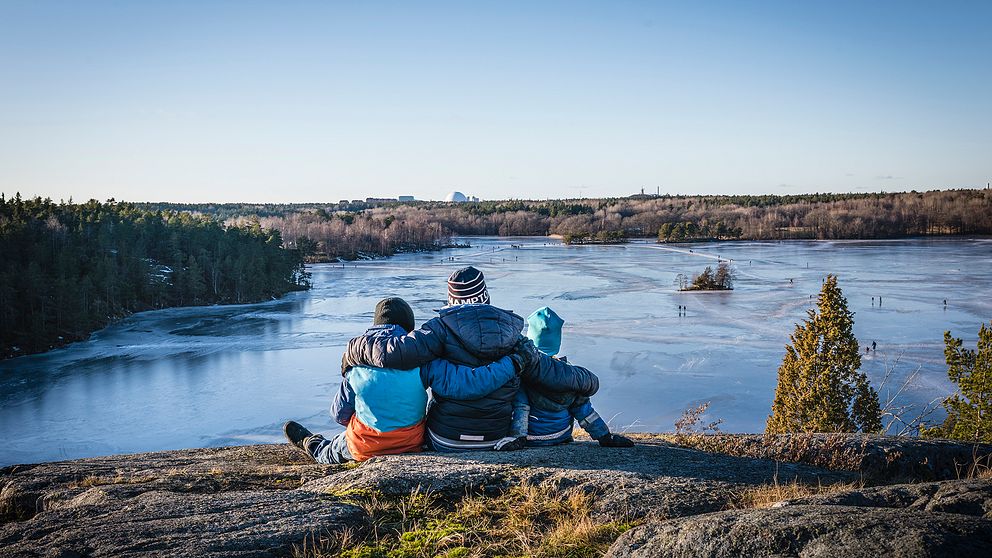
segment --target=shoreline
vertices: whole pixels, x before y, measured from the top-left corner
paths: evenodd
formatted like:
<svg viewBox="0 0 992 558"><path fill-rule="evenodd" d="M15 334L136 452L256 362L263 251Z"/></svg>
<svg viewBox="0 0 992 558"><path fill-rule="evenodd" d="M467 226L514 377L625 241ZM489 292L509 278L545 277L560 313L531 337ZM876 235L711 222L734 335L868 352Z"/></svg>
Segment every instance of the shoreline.
<svg viewBox="0 0 992 558"><path fill-rule="evenodd" d="M99 328L90 332L84 337L54 345L45 350L26 353L0 355L0 362L5 362L24 357L29 357L47 354L61 349L65 349L75 344L90 341L94 335L107 328L120 323L134 316L155 312L162 312L180 309L225 307L230 308L241 306L251 306L275 302L283 299L291 294L308 291L310 289L295 289L286 292L274 298L252 302L230 303L221 303L179 306L170 306L159 308L153 308L127 312L121 316L117 316Z"/></svg>

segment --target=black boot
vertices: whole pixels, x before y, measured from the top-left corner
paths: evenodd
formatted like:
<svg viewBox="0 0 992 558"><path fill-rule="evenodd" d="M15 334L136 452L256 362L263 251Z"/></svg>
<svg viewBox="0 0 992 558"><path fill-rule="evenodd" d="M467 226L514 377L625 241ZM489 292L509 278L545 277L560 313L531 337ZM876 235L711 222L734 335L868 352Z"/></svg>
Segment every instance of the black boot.
<svg viewBox="0 0 992 558"><path fill-rule="evenodd" d="M289 442L298 448L305 450L304 445L304 439L313 435L307 428L294 421L289 421L284 424L283 429L285 435Z"/></svg>

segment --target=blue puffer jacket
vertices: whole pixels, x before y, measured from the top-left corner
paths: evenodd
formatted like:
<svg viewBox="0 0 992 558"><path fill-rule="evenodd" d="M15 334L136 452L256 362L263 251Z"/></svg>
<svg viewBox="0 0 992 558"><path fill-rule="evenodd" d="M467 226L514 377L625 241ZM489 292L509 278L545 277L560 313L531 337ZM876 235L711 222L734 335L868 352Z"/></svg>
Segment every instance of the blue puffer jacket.
<svg viewBox="0 0 992 558"><path fill-rule="evenodd" d="M399 337L358 337L350 341L342 360L342 370L361 365L398 369L410 369L440 358L459 364L475 367L488 364L510 353L521 339L524 320L514 313L486 304L469 304L442 308L437 317L425 322L419 329ZM519 387L519 380L515 378L485 397L473 400L449 399L436 394L428 413L428 434L436 445L472 449L490 449L493 443L509 434L514 401ZM598 378L587 369L556 360L535 351L529 367L520 372L524 381L551 392L568 392L580 396L592 396L598 389Z"/></svg>

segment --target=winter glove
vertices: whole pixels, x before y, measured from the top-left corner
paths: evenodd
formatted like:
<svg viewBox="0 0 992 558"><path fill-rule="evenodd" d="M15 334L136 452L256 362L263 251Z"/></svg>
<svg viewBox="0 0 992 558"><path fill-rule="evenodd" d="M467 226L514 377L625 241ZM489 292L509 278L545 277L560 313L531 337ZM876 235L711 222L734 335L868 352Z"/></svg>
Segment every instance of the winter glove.
<svg viewBox="0 0 992 558"><path fill-rule="evenodd" d="M524 448L526 444L526 436L516 437L505 437L499 440L495 443L494 448L497 451L516 451Z"/></svg>
<svg viewBox="0 0 992 558"><path fill-rule="evenodd" d="M635 445L632 440L624 436L611 433L609 433L597 439L599 443L602 447L610 447L614 448L627 447L632 447Z"/></svg>
<svg viewBox="0 0 992 558"><path fill-rule="evenodd" d="M531 340L523 336L515 345L512 352L508 355L513 362L518 376L522 375L535 366L539 358L536 348Z"/></svg>

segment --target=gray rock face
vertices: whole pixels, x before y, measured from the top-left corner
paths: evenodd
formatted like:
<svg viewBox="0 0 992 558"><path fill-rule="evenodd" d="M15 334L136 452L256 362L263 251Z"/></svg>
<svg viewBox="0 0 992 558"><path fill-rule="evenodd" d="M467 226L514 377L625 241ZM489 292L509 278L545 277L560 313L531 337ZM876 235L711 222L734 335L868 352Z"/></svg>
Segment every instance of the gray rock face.
<svg viewBox="0 0 992 558"><path fill-rule="evenodd" d="M823 484L856 480L857 473L827 470L807 465L709 453L649 440L631 449L605 449L591 442L505 453L419 454L375 458L358 466L327 466L315 464L292 446L276 445L172 451L10 467L0 470L0 547L2 556L193 556L244 557L285 555L315 538L337 538L346 532L362 538L371 521L367 511L354 504L354 491L369 491L386 496L404 496L415 490L427 490L452 502L471 492L495 495L518 484L539 485L560 493L576 490L593 495L595 521L642 519L649 522L625 535L611 550L617 556L647 555L643 549L669 549L692 556L703 541L717 553L726 548L761 553L795 538L795 551L811 552L835 539L854 541L859 537L880 538L887 524L901 525L889 534L906 541L901 548L931 548L937 543L960 549L987 536L990 481L968 481L880 487L786 503L781 509L729 511L745 488L777 482ZM850 527L850 538L820 537L820 533L839 533ZM736 539L742 536L758 537L758 542Z"/></svg>
<svg viewBox="0 0 992 558"><path fill-rule="evenodd" d="M241 557L267 556L303 545L307 537L322 536L360 527L367 516L363 510L329 496L296 490L304 481L327 474L329 468L308 462L302 454L286 445L195 450L119 456L6 468L3 472L0 505L5 511L5 523L0 526L0 545L4 556L210 556Z"/></svg>
<svg viewBox="0 0 992 558"><path fill-rule="evenodd" d="M736 510L649 524L632 530L621 536L606 555L611 558L657 557L716 558L748 556L787 556L836 558L841 557L969 557L988 556L992 545L992 522L979 518L943 513L930 513L913 510L859 507L798 505L774 509Z"/></svg>
<svg viewBox="0 0 992 558"><path fill-rule="evenodd" d="M788 500L774 504L771 509L733 510L668 521L656 521L632 530L620 538L611 548L609 556L620 558L647 556L693 556L713 558L735 556L878 556L986 556L992 553L992 478L874 487Z"/></svg>
<svg viewBox="0 0 992 558"><path fill-rule="evenodd" d="M836 494L794 499L780 503L780 507L791 505L833 505L894 508L908 508L921 511L961 514L992 519L992 479L970 479L972 480L951 481L916 484L906 484L868 488Z"/></svg>
<svg viewBox="0 0 992 558"><path fill-rule="evenodd" d="M102 494L96 504L80 503L43 513L28 521L6 525L0 532L0 546L4 547L6 556L229 556L242 557L269 556L274 552L303 546L307 538L324 536L359 526L365 518L364 511L355 506L297 491L280 491L276 493L241 491L212 494L187 494L152 490L121 501ZM89 492L101 490L93 487Z"/></svg>
<svg viewBox="0 0 992 558"><path fill-rule="evenodd" d="M0 469L0 522L31 517L36 513L73 504L76 499L125 498L153 490L198 494L261 489L294 489L310 479L326 476L332 468L314 463L289 445L199 449L112 456L30 465L18 465ZM89 487L101 486L100 495L81 496Z"/></svg>

